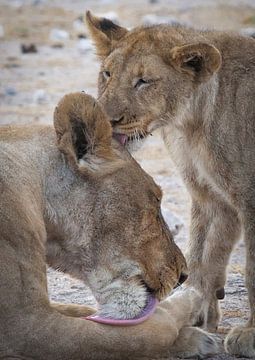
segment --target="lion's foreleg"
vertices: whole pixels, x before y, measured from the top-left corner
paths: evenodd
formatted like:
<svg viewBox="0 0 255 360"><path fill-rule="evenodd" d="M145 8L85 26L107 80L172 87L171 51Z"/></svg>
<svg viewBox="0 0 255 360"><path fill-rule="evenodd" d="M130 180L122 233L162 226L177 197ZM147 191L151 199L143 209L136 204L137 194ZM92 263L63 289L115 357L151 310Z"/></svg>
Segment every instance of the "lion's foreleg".
<svg viewBox="0 0 255 360"><path fill-rule="evenodd" d="M226 204L209 198L202 203L193 199L191 214L191 225L189 246L187 255L187 259L189 270L189 278L187 282L202 292L204 300L203 305L203 310L201 314L202 321L205 327L211 330L216 330L220 316L217 300L224 297L224 287L226 279L226 267L233 247L240 234L240 223L235 211Z"/></svg>
<svg viewBox="0 0 255 360"><path fill-rule="evenodd" d="M158 306L166 312L165 318L177 331L175 340L169 348L169 352L171 356L177 356L183 358L200 357L204 358L206 356L219 352L219 342L216 336L198 328L190 326L195 323L201 310L203 300L200 293L190 287L184 287L179 289L165 301Z"/></svg>
<svg viewBox="0 0 255 360"><path fill-rule="evenodd" d="M244 236L246 247L246 284L248 292L248 296L250 305L250 318L246 326L238 326L232 329L228 335L225 340L225 347L227 351L234 355L248 357L254 359L255 357L255 230L254 209L253 205L252 207L248 206L248 209L245 210L242 216L244 232Z"/></svg>
<svg viewBox="0 0 255 360"><path fill-rule="evenodd" d="M191 358L195 357L204 358L210 355L216 354L222 349L221 340L215 335L207 332L199 328L195 327L185 327L180 330L179 334L175 342L172 346L170 352L173 355L182 358Z"/></svg>
<svg viewBox="0 0 255 360"><path fill-rule="evenodd" d="M56 310L60 313L67 316L76 317L83 317L88 316L96 312L97 310L94 308L86 305L70 304L61 304L63 303L52 302L51 305L52 308Z"/></svg>

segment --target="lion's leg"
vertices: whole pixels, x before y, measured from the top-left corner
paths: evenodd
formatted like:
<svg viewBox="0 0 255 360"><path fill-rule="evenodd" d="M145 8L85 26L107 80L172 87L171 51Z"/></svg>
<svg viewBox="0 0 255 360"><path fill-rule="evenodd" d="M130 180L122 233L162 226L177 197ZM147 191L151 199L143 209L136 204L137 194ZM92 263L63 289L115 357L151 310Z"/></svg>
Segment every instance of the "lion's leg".
<svg viewBox="0 0 255 360"><path fill-rule="evenodd" d="M204 358L218 353L222 350L223 346L221 345L222 341L220 338L213 334L207 332L199 328L195 327L185 327L180 330L179 334L175 342L171 348L171 354L176 357L181 358Z"/></svg>
<svg viewBox="0 0 255 360"><path fill-rule="evenodd" d="M51 302L51 307L56 310L60 313L67 316L76 317L85 317L91 315L97 311L95 308L86 305L70 304L64 304L55 302Z"/></svg>
<svg viewBox="0 0 255 360"><path fill-rule="evenodd" d="M106 326L91 321L69 317L61 314L53 310L46 312L39 311L35 314L31 314L30 318L22 319L24 329L23 342L23 346L19 348L16 354L41 360L79 360L92 359L97 360L106 359L153 359L165 357L169 355L171 347L175 340L178 334L174 322L159 308L153 316L147 321L137 326L127 327Z"/></svg>
<svg viewBox="0 0 255 360"><path fill-rule="evenodd" d="M191 215L191 231L187 259L189 270L189 276L188 283L200 290L203 294L204 299L202 316L202 321L205 327L213 331L217 328L220 316L218 300L224 297L224 288L226 277L226 267L233 247L240 234L240 224L236 212L226 204L215 200L209 199L201 203L193 199Z"/></svg>
<svg viewBox="0 0 255 360"><path fill-rule="evenodd" d="M242 356L246 357L255 358L255 220L254 218L255 210L251 208L251 211L246 212L243 217L244 236L246 247L246 284L247 288L250 307L250 318L246 326L238 326L231 330L225 340L225 347L228 352L234 355Z"/></svg>
<svg viewBox="0 0 255 360"><path fill-rule="evenodd" d="M190 287L183 287L180 289L178 288L176 292L165 301L159 305L159 309L166 311L165 319L167 319L174 326L178 332L176 339L170 348L170 354L173 356L177 356L182 358L201 357L203 358L209 355L218 353L220 349L218 340L216 336L200 329L195 327L189 326L195 322L199 314L203 300L200 294L194 289Z"/></svg>

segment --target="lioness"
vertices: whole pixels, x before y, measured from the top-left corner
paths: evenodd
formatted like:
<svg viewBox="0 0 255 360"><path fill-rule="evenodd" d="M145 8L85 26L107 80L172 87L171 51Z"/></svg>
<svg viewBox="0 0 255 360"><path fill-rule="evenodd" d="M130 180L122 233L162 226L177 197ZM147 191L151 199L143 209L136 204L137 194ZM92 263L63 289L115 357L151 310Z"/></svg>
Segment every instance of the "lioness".
<svg viewBox="0 0 255 360"><path fill-rule="evenodd" d="M180 26L160 25L136 28L130 31L103 18L95 17L87 12L87 23L102 63L99 78L99 101L104 107L111 119L116 138L131 148L137 139L141 140L155 129L161 127L164 141L169 150L192 197L191 226L188 256L189 282L204 293L203 314L205 326L210 329L216 329L219 319L218 299L223 298L226 268L231 251L243 230L247 250L246 267L246 281L249 297L251 315L246 327L239 326L231 330L225 341L226 350L233 354L255 358L255 173L255 40L235 34L213 31L200 31Z"/></svg>
<svg viewBox="0 0 255 360"><path fill-rule="evenodd" d="M218 346L214 337L199 329L186 326L195 321L194 313L201 307L201 297L193 290L188 289L175 293L169 301L163 301L148 321L133 327L122 327L106 326L83 319L74 318L92 314L95 310L85 306L50 304L47 293L46 274L46 262L54 268L70 274L88 284L99 304L99 314L104 317L129 318L137 317L151 296L163 300L172 288L185 277L186 263L163 219L160 210L161 190L134 160L113 138L109 120L92 97L81 93L66 95L56 107L54 121L55 129L51 126L9 126L0 128L0 246L0 359L39 359L43 360L108 359L152 359L165 357L173 353L183 356L202 356L217 352Z"/></svg>

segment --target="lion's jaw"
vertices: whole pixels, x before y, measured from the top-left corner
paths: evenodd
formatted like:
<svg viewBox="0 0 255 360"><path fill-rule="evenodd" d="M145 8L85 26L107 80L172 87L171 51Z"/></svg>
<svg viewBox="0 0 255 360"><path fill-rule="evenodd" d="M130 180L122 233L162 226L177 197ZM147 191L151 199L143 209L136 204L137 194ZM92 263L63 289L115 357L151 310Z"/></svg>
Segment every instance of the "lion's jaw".
<svg viewBox="0 0 255 360"><path fill-rule="evenodd" d="M103 318L120 319L133 319L139 315L145 307L151 294L142 279L141 275L132 276L132 273L139 273L139 267L135 265L132 270L131 261L129 266L131 277L127 280L127 276L114 278L114 274L103 268L100 268L88 275L88 280L91 289L98 303L98 310L97 315Z"/></svg>

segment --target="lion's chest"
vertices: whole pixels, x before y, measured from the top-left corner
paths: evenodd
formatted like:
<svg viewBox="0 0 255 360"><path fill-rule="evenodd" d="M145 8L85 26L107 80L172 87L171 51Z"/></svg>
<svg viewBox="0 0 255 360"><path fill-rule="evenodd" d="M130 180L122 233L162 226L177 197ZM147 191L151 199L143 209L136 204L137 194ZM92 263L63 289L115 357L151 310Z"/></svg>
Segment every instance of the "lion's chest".
<svg viewBox="0 0 255 360"><path fill-rule="evenodd" d="M189 138L184 132L173 126L169 126L163 129L162 133L165 144L169 150L171 156L190 192L201 192L201 189L210 189L210 192L216 193L226 200L228 202L230 201L229 197L225 190L224 181L219 174L214 156L208 149L205 142L199 134L194 134L192 138Z"/></svg>

